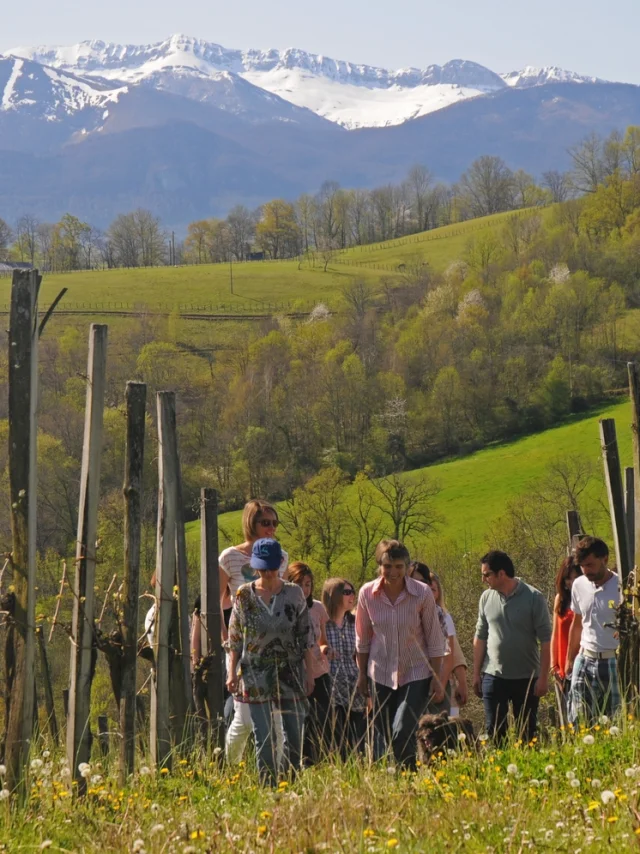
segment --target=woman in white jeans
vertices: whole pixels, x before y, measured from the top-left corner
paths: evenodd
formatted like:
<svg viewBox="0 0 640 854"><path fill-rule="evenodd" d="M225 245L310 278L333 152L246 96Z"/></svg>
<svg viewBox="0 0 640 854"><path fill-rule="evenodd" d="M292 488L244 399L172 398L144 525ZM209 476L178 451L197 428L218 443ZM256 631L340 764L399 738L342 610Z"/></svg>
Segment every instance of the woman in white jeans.
<svg viewBox="0 0 640 854"><path fill-rule="evenodd" d="M229 608L235 601L237 591L240 586L255 580L259 577L259 573L250 566L253 544L260 538L276 538L279 521L276 509L270 503L257 499L252 499L245 505L242 518L242 527L245 540L240 544L223 550L219 557L220 588L221 594L221 609ZM241 759L248 739L252 732L252 723L247 703L240 702L234 697L232 721L226 733L225 746L226 759L231 764L237 764ZM274 718L276 741L276 754L278 765L282 765L284 753L284 732L280 712L274 712ZM281 578L285 578L288 564L288 554L282 550L282 560L279 572ZM228 631L223 621L222 630L223 644L228 653ZM229 673L229 657L227 653L227 673Z"/></svg>

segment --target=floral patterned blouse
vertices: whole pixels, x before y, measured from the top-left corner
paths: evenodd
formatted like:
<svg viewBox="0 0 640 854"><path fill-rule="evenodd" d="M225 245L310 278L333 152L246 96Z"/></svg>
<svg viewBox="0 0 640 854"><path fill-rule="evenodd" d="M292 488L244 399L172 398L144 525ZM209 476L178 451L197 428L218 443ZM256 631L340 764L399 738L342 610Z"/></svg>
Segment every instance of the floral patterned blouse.
<svg viewBox="0 0 640 854"><path fill-rule="evenodd" d="M257 703L306 698L305 684L304 653L312 646L313 636L310 631L309 612L302 590L298 585L284 582L280 592L273 597L268 606L255 590L255 581L240 587L237 592L229 626L229 645L231 650L239 653L239 685L237 699L242 702Z"/></svg>

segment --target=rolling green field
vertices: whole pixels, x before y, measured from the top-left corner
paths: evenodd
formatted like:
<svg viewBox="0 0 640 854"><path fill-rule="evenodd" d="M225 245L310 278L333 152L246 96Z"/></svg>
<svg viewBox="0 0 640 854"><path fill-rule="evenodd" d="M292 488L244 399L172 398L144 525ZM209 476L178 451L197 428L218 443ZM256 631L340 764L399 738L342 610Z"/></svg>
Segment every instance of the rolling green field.
<svg viewBox="0 0 640 854"><path fill-rule="evenodd" d="M631 405L626 401L605 407L597 413L546 431L485 449L468 456L447 461L408 473L406 477L415 478L425 473L440 485L441 490L434 500L434 508L445 520L436 534L438 541L449 540L466 551L488 548L492 526L504 512L510 501L525 494L530 486L545 474L550 463L554 460L578 454L594 463L599 471L601 457L598 424L599 418L615 418L622 464L631 465ZM241 511L235 511L220 516L221 537L224 545L241 540ZM195 548L199 542L199 522L188 524L187 534L190 547ZM355 559L355 554L348 551L336 564L347 571ZM418 544L428 555L430 541Z"/></svg>
<svg viewBox="0 0 640 854"><path fill-rule="evenodd" d="M252 262L190 266L90 271L44 275L40 305L47 306L64 286L69 290L59 305L59 310L95 311L134 310L146 307L152 310L171 311L179 307L182 312L234 314L256 313L271 314L281 311L307 311L321 301L334 308L339 307L342 287L355 279L374 284L383 276L399 273L398 266L426 261L438 271L461 256L470 237L486 230L501 227L511 214L507 213L482 218L383 243L359 247L335 254L324 273L324 263L320 255L303 260ZM9 302L10 278L1 278L0 283L0 309ZM233 294L230 288L233 275Z"/></svg>

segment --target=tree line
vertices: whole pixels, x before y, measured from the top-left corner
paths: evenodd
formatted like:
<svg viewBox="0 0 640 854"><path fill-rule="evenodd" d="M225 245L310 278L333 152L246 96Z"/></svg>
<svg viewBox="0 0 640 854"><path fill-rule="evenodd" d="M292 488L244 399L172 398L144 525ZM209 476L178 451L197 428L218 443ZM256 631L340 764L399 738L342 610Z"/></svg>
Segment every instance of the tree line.
<svg viewBox="0 0 640 854"><path fill-rule="evenodd" d="M40 222L32 212L20 215L12 226L0 219L0 259L30 263L48 271L244 261L253 258L285 259L312 253L329 254L337 250L408 235L483 215L565 200L573 190L568 176L553 172L546 173L539 184L523 170L512 171L500 157L486 156L478 158L455 185L438 182L426 166L414 165L403 182L370 190L341 188L335 181L325 181L316 194L303 194L296 200L274 199L254 210L236 205L225 218L208 218L189 223L183 240L177 240L150 211L142 209L118 215L104 232L68 212L56 223Z"/></svg>

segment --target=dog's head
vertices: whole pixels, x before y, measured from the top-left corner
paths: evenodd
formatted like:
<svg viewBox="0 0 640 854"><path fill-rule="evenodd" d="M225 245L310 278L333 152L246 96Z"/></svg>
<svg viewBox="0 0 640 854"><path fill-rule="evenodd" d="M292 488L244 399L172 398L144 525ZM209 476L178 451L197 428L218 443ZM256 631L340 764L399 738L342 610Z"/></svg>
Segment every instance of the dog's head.
<svg viewBox="0 0 640 854"><path fill-rule="evenodd" d="M475 737L472 723L467 719L456 717L450 718L447 712L443 712L437 715L429 714L424 715L419 719L417 732L418 750L421 761L427 761L430 757L439 752L457 748L463 741L470 749L475 743Z"/></svg>

